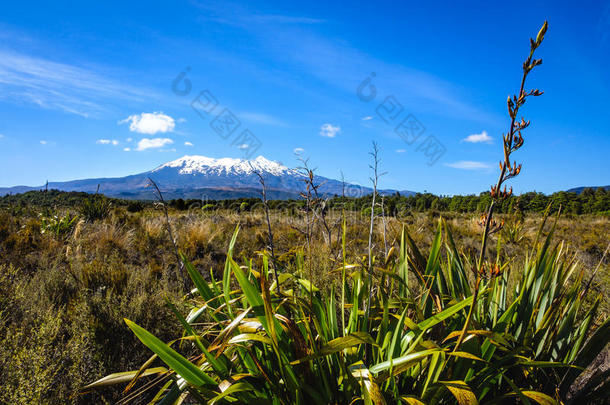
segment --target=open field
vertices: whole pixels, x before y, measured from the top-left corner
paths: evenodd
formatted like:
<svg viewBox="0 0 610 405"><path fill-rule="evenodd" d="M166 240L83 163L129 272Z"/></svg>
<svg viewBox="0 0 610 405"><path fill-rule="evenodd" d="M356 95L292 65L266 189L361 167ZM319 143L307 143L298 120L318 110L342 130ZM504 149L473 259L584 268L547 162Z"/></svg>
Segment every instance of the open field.
<svg viewBox="0 0 610 405"><path fill-rule="evenodd" d="M170 240L163 210L147 205L137 208L111 203L102 219L86 221L81 200L77 199L71 204L54 208L5 205L0 212L0 318L2 324L0 339L0 379L5 382L0 398L3 403L55 402L58 397L74 403L112 403L120 399L123 386L108 387L77 396L83 386L113 372L138 369L151 354L125 325L123 318L129 319L166 342L180 337L180 323L166 303L166 298L185 314L190 304L182 299L193 286L185 270L180 267ZM296 208L291 214L285 210L270 211L275 262L280 272L312 280L325 296L336 295L341 291L342 235L342 219L345 218L345 262L366 270L369 212L332 210L325 219L330 229L330 244L327 230L320 221L312 222L308 249L307 213ZM215 280L222 280L227 250L236 226L241 227L232 254L242 264L253 258L252 268L263 268L262 256L256 253L270 250L264 209L242 211L225 209L213 211L196 208L188 210L169 209L169 221L178 248L209 283L211 270ZM568 284L578 283L578 290L591 283L580 317L598 296L602 297L593 325L599 325L609 314L610 259L602 256L609 242L610 218L598 215L581 215L558 218L553 243L562 243L567 255L576 259L576 266ZM473 262L480 247L479 213L429 212L410 211L398 217L377 217L373 236L373 255L381 266L399 271L401 234L405 229L422 252L429 252L440 219L450 228L459 252ZM492 236L488 246L490 262L506 263L504 273L512 284L521 276L524 258L533 247L543 217L535 212L518 215L499 214L505 222L504 230ZM412 297L419 297L422 292L414 273L409 273ZM543 231L548 234L554 220L550 217ZM194 353L197 348L182 347L188 353ZM444 232L441 243L450 243ZM445 251L440 262L449 260ZM475 276L468 270L470 284Z"/></svg>

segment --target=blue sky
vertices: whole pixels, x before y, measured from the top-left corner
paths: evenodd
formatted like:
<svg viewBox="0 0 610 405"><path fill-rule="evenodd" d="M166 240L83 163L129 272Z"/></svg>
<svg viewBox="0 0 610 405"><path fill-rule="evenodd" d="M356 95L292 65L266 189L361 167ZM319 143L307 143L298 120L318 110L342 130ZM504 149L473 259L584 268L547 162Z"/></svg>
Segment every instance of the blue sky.
<svg viewBox="0 0 610 405"><path fill-rule="evenodd" d="M0 186L31 185L81 178L121 176L145 171L189 153L216 157L262 156L296 167L295 151L308 158L319 174L354 182L368 184L371 142L376 141L381 149L382 187L448 194L478 193L496 181L501 150L501 134L508 126L505 98L517 90L529 41L546 18L550 29L538 55L545 62L530 75L529 87L545 90L545 95L528 101L521 112L532 124L525 134L525 146L514 155L523 165L522 174L512 182L516 192L535 190L547 193L576 186L610 184L609 158L610 146L610 1L557 2L446 2L378 2L356 3L311 1L302 4L205 1L143 2L11 2L4 5L0 20ZM232 134L212 123L216 116L226 117L227 111L240 122ZM395 129L402 122L410 128L400 136ZM377 91L373 99L368 84Z"/></svg>

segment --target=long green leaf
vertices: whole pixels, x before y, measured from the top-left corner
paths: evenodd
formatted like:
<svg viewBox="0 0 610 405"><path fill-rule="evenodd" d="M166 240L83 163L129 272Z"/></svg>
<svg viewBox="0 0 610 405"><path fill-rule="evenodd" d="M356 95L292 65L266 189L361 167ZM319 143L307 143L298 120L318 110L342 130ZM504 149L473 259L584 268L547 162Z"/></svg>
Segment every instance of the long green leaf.
<svg viewBox="0 0 610 405"><path fill-rule="evenodd" d="M150 349L154 352L169 366L179 375L190 384L197 387L208 385L209 386L216 386L217 384L214 380L192 363L149 332L128 319L124 319L127 325L142 342Z"/></svg>
<svg viewBox="0 0 610 405"><path fill-rule="evenodd" d="M367 344L376 345L376 343L372 337L366 332L353 332L343 337L340 337L330 341L319 349L317 353L292 362L293 365L304 363L313 359L325 356L341 351L347 348L363 344Z"/></svg>
<svg viewBox="0 0 610 405"><path fill-rule="evenodd" d="M463 381L439 381L438 383L442 385L448 389L455 398L459 405L478 405L478 401L475 395L467 384Z"/></svg>
<svg viewBox="0 0 610 405"><path fill-rule="evenodd" d="M104 377L82 388L83 392L85 390L102 388L107 386L112 385L123 383L131 381L136 374L138 374L138 370L126 372L114 373ZM158 374L165 373L168 371L165 367L148 368L139 374L141 377Z"/></svg>

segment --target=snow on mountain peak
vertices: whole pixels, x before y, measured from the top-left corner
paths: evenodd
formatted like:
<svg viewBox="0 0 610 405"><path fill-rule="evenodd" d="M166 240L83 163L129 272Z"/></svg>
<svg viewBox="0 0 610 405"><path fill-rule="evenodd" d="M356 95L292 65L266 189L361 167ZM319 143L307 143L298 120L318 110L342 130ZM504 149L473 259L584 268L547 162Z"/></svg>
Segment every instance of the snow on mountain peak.
<svg viewBox="0 0 610 405"><path fill-rule="evenodd" d="M178 168L180 174L205 174L209 173L222 174L248 175L258 171L263 174L267 173L278 176L291 172L290 169L276 162L269 160L262 156L258 156L256 159L250 160L230 158L222 158L218 159L197 155L187 155L173 161L164 164L153 170L155 172L167 167Z"/></svg>

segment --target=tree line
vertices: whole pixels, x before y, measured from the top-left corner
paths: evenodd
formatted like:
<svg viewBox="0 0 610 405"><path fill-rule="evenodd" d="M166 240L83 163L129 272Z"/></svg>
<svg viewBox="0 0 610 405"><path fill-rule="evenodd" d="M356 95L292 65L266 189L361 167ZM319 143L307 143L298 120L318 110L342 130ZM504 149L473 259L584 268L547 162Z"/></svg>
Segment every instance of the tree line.
<svg viewBox="0 0 610 405"><path fill-rule="evenodd" d="M497 207L497 212L503 213L528 212L542 212L550 205L551 213L559 211L560 206L563 213L576 215L585 214L597 214L610 215L610 188L586 188L580 193L560 191L549 195L538 192L530 192L509 197ZM398 192L394 194L377 196L376 210L390 216L396 216L402 213L435 211L440 212L476 213L485 211L491 201L490 192L484 192L477 195L463 195L445 196L428 193L419 193L405 197ZM94 198L90 194L79 192L65 192L54 190L46 191L32 191L21 194L0 197L0 206L41 206L46 207L61 206L68 207L81 205L84 200ZM179 211L196 210L209 211L223 209L238 211L252 211L262 206L261 198L252 197L227 200L218 200L174 199L167 202L170 207ZM372 194L360 197L345 197L339 196L325 197L327 209L370 212ZM296 213L305 207L305 200L268 200L268 207L273 210L284 210L287 214ZM152 205L153 201L126 200L107 198L116 207L123 207L132 212L140 211Z"/></svg>

